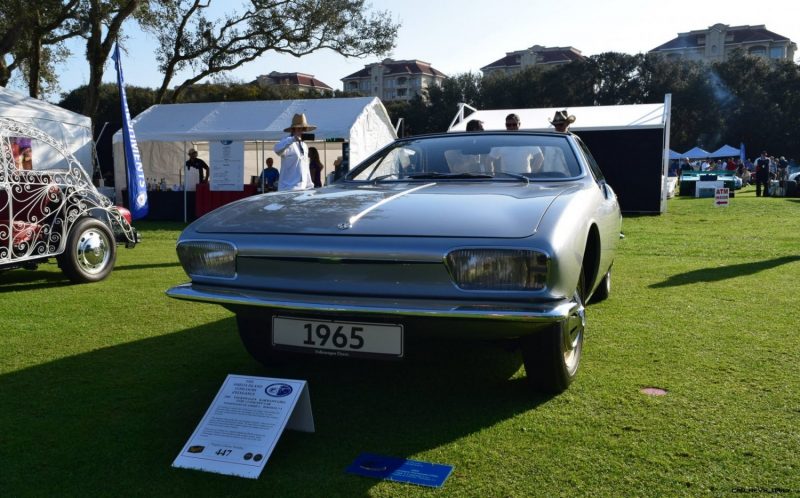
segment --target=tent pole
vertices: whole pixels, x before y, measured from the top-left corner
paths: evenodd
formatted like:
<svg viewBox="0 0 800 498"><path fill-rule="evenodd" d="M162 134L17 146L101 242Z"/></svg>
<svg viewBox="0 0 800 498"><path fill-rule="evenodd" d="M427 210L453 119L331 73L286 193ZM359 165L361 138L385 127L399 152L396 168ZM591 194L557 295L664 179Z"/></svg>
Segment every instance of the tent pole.
<svg viewBox="0 0 800 498"><path fill-rule="evenodd" d="M188 174L183 176L183 194L184 200L183 205L184 223L187 223L187 195ZM186 143L184 140L183 145L183 157L186 157ZM183 166L180 167L183 169Z"/></svg>

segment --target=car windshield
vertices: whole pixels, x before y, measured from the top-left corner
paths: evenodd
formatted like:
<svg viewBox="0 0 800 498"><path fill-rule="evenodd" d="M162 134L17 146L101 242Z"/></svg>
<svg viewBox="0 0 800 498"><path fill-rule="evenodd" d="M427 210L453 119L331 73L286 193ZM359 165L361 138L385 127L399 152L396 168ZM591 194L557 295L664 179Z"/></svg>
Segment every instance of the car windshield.
<svg viewBox="0 0 800 498"><path fill-rule="evenodd" d="M484 180L500 179L514 181L543 181L575 178L582 174L581 166L566 135L541 135L516 133L475 133L446 135L399 140L358 166L346 176L348 180L369 182L390 181L465 179Z"/></svg>

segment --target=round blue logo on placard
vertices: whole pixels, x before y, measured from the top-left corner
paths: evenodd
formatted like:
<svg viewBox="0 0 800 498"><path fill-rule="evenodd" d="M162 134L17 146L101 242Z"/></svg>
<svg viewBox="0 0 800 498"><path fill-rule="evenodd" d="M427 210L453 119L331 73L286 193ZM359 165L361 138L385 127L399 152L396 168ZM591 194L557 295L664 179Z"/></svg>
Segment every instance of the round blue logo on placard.
<svg viewBox="0 0 800 498"><path fill-rule="evenodd" d="M233 143L233 141L231 140L222 140L219 142L223 145L229 145Z"/></svg>
<svg viewBox="0 0 800 498"><path fill-rule="evenodd" d="M284 383L276 383L270 385L265 388L265 392L268 396L275 397L283 397L287 396L293 392L293 388L289 385Z"/></svg>

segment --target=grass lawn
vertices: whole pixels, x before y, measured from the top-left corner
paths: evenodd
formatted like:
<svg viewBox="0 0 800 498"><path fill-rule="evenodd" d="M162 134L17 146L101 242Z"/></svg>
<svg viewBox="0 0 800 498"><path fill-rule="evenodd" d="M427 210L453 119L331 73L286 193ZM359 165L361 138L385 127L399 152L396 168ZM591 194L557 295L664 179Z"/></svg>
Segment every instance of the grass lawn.
<svg viewBox="0 0 800 498"><path fill-rule="evenodd" d="M120 249L115 270L107 280L93 285L69 285L53 262L33 271L0 272L0 496L19 496L569 496L800 496L800 357L798 283L800 279L800 199L756 198L752 186L736 194L729 208L714 208L711 199L674 198L663 216L626 217L609 300L589 307L584 354L578 380L559 397L529 396L519 355L484 343L436 344L405 362L317 362L266 369L249 358L239 341L232 315L222 307L171 300L163 292L186 279L173 251L181 224L138 223L145 241L133 250ZM229 373L308 379L317 432L309 434L286 431L258 481L169 467ZM454 465L454 472L441 490L373 480L343 473L362 451ZM667 389L666 396L654 397L640 393L645 386Z"/></svg>

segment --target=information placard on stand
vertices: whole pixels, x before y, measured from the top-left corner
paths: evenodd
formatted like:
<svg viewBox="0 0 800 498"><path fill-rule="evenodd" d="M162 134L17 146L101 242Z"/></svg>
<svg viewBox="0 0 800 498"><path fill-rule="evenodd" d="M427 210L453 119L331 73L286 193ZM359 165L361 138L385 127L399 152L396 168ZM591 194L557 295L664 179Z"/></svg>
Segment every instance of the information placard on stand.
<svg viewBox="0 0 800 498"><path fill-rule="evenodd" d="M305 381L285 379L228 375L208 410L172 465L173 466L255 479L259 476L285 428L307 432L315 432L308 387Z"/></svg>

